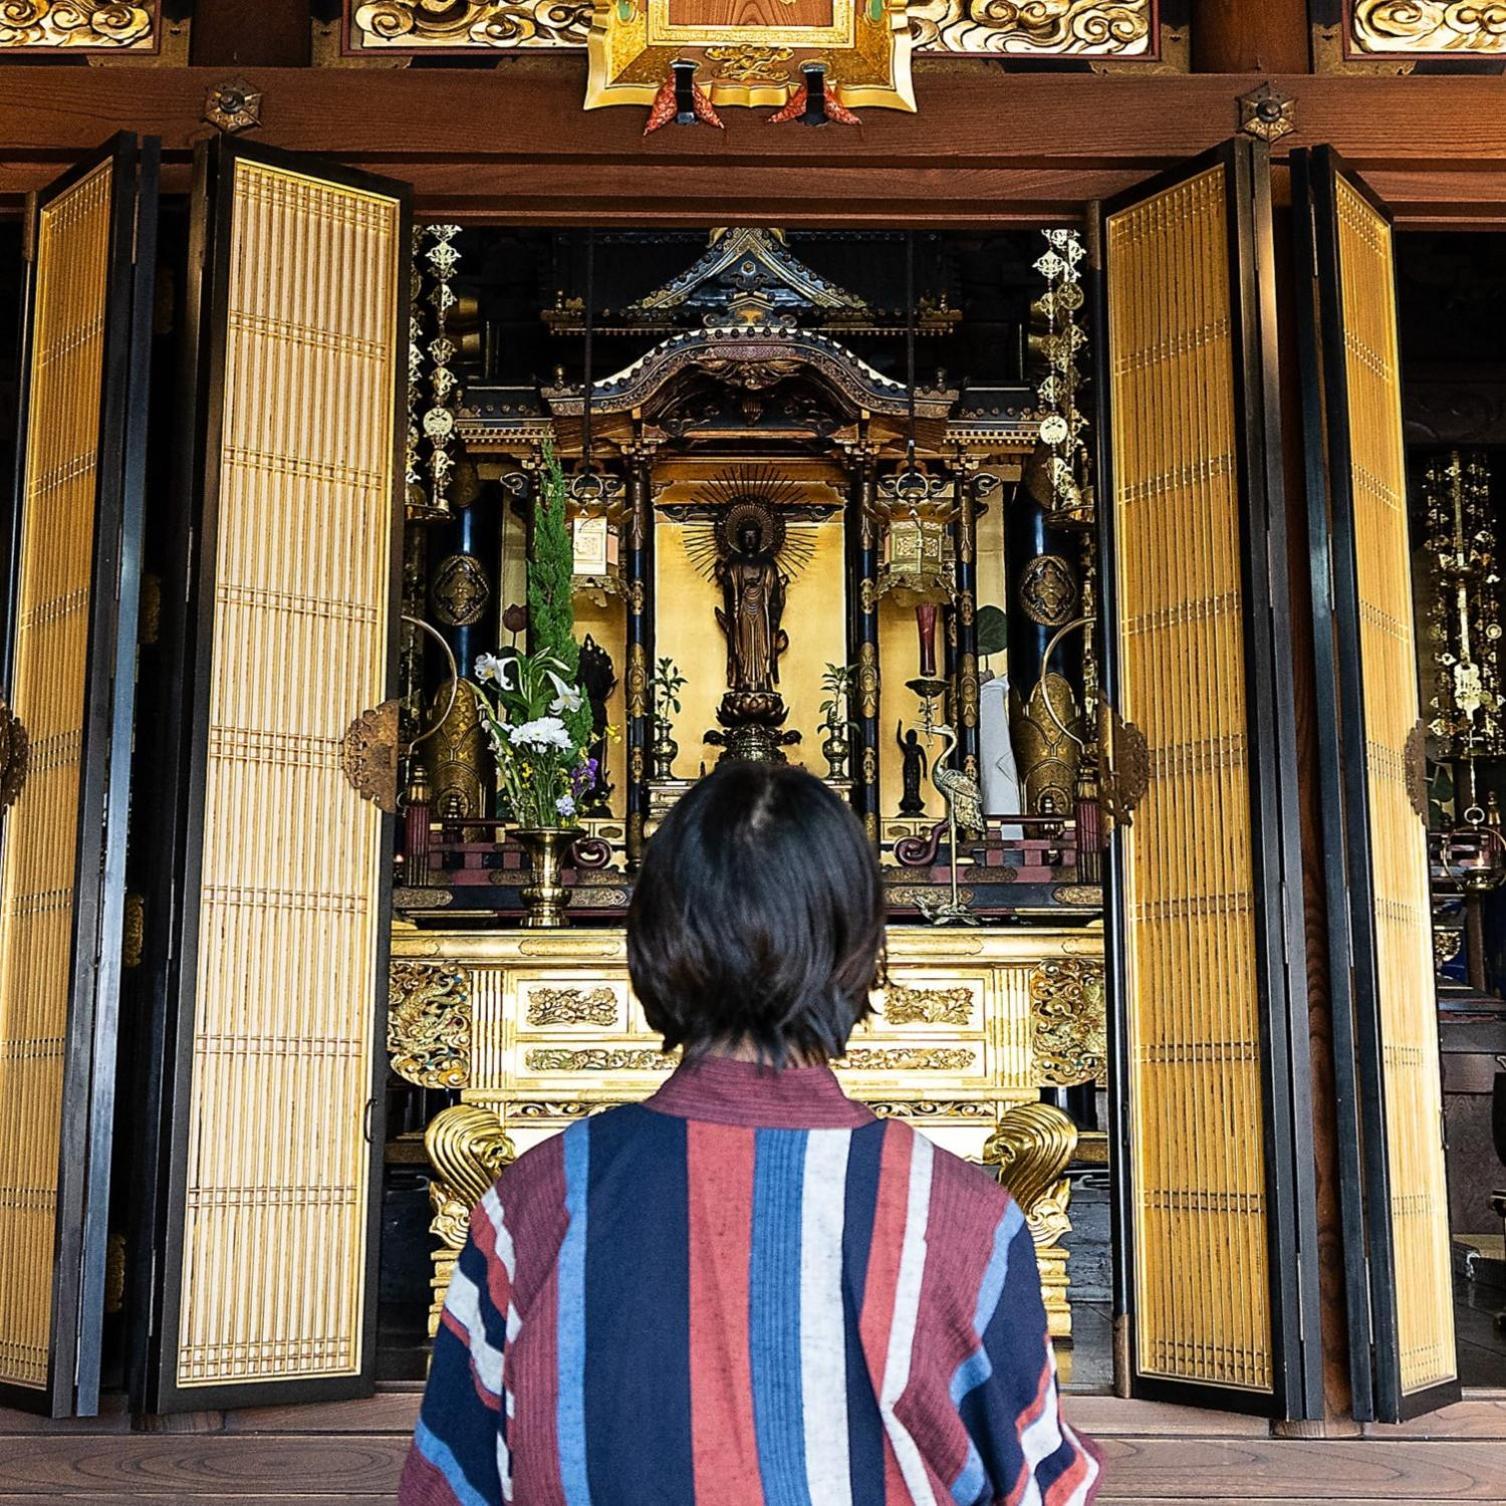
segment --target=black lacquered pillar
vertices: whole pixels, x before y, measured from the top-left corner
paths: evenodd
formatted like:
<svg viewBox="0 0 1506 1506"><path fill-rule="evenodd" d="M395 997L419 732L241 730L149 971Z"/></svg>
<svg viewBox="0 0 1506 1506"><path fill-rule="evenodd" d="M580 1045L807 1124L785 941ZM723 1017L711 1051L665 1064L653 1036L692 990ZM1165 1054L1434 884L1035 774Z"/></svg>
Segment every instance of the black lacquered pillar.
<svg viewBox="0 0 1506 1506"><path fill-rule="evenodd" d="M631 458L628 509L624 524L624 575L627 597L627 665L625 678L627 777L626 792L626 848L629 867L636 867L642 853L649 810L648 751L653 735L652 708L649 685L654 653L653 611L654 541L652 472L648 455L636 452Z"/></svg>
<svg viewBox="0 0 1506 1506"><path fill-rule="evenodd" d="M848 583L848 659L856 671L854 704L851 709L855 720L851 775L853 783L852 801L872 842L878 844L880 815L879 762L880 672L878 650L878 613L879 525L874 512L874 473L871 457L860 451L853 458L848 503L844 520Z"/></svg>
<svg viewBox="0 0 1506 1506"><path fill-rule="evenodd" d="M959 470L955 480L957 508L952 525L954 564L953 632L949 634L953 653L952 670L958 738L956 757L961 770L977 782L979 775L979 685L976 626L976 526L977 488L981 478L974 473Z"/></svg>

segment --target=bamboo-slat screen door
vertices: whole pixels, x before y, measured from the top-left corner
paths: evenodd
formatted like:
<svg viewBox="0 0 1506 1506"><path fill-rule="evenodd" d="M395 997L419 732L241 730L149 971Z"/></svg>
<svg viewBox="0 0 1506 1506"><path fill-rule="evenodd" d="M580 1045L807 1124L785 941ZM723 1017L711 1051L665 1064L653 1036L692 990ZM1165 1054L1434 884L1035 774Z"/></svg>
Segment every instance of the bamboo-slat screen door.
<svg viewBox="0 0 1506 1506"><path fill-rule="evenodd" d="M28 226L30 256L23 363L22 449L11 537L5 668L6 697L29 739L29 759L21 757L19 731L5 739L5 763L30 763L18 799L5 819L0 867L0 1400L56 1413L96 1410L106 1248L135 636L139 583L146 377L131 348L151 299L157 144L124 137L40 195Z"/></svg>
<svg viewBox="0 0 1506 1506"><path fill-rule="evenodd" d="M1146 790L1130 824L1120 824L1111 856L1111 969L1119 1066L1121 1262L1134 1382L1139 1393L1304 1416L1316 1358L1301 1346L1302 1303L1312 1301L1312 1273L1299 1261L1299 1223L1310 1215L1293 1146L1294 1115L1306 1081L1299 923L1286 884L1297 863L1290 689L1275 671L1273 624L1286 614L1277 437L1265 427L1270 404L1269 205L1263 158L1242 141L1104 207L1099 232L1104 309L1104 545L1106 691L1116 713L1145 736Z"/></svg>
<svg viewBox="0 0 1506 1506"><path fill-rule="evenodd" d="M1328 148L1319 148L1295 159L1298 244L1310 273L1309 294L1302 299L1310 507L1320 692L1333 711L1321 721L1332 951L1353 966L1335 970L1335 1050L1341 1102L1359 1108L1340 1133L1356 1415L1392 1420L1440 1405L1458 1393L1432 935L1421 702L1418 689L1391 224L1384 207Z"/></svg>
<svg viewBox="0 0 1506 1506"><path fill-rule="evenodd" d="M200 165L202 443L195 474L196 612L184 902L164 1312L152 1401L162 1409L216 1405L214 1397L306 1398L353 1394L371 1386L375 1258L390 822L346 777L346 734L354 719L391 696L399 562L400 384L405 381L409 216L403 187L288 155L221 142Z"/></svg>

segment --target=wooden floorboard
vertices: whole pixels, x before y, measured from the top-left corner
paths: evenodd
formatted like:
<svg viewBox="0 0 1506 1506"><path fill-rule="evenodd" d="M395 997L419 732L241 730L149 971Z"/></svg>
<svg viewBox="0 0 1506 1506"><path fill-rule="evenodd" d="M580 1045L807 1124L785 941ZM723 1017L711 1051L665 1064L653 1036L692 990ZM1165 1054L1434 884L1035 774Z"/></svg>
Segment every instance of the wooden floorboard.
<svg viewBox="0 0 1506 1506"><path fill-rule="evenodd" d="M131 1420L115 1402L101 1418L61 1424L0 1410L0 1506L362 1506L390 1505L421 1397L417 1387L387 1388L368 1400L303 1407L265 1407L193 1418L192 1431L129 1432ZM1344 1440L1275 1439L1259 1418L1107 1397L1071 1395L1063 1405L1070 1422L1100 1440L1108 1467L1100 1506L1427 1506L1466 1501L1506 1506L1506 1396L1471 1396L1433 1417Z"/></svg>

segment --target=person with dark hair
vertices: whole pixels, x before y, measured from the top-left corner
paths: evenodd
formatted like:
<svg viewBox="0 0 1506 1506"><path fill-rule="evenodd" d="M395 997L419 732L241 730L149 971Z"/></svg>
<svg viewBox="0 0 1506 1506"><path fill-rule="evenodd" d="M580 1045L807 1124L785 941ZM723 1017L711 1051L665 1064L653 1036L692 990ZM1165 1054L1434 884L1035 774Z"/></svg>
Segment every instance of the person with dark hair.
<svg viewBox="0 0 1506 1506"><path fill-rule="evenodd" d="M925 1506L1087 1506L1102 1477L1096 1451L1063 1422L1032 1240L1021 1210L990 1176L937 1148L901 1120L881 1120L845 1096L832 1072L881 977L885 903L876 859L852 811L812 775L786 766L726 764L685 794L647 845L628 920L628 968L648 1021L683 1060L653 1098L587 1118L518 1159L476 1209L448 1294L420 1420L399 1491L401 1506Z"/></svg>

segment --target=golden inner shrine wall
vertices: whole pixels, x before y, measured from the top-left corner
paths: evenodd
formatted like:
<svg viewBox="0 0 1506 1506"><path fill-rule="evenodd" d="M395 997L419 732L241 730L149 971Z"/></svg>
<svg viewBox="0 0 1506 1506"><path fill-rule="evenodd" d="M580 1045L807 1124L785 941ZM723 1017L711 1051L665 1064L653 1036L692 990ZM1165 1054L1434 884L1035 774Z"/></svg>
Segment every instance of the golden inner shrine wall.
<svg viewBox="0 0 1506 1506"><path fill-rule="evenodd" d="M1051 1331L1059 1339L1070 1338L1067 1256L1060 1239L1071 1227L1066 1169L1079 1137L1067 1115L1040 1100L1040 1088L1104 1081L1103 940L1098 928L950 931L921 927L890 927L887 986L875 996L876 1015L858 1028L838 1072L848 1092L883 1113L908 1118L945 1147L994 1169L1020 1197L1036 1241ZM443 1111L428 1127L425 1146L439 1176L430 1193L436 1234L434 1320L465 1232L464 1214L513 1156L592 1111L652 1094L673 1066L631 994L621 929L465 932L398 927L393 935L388 1049L398 1074L417 1085L460 1089L460 1106Z"/></svg>

